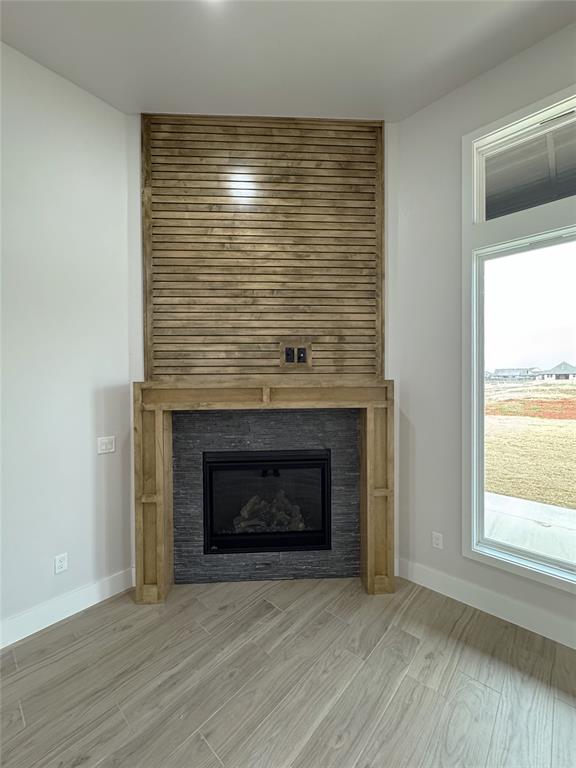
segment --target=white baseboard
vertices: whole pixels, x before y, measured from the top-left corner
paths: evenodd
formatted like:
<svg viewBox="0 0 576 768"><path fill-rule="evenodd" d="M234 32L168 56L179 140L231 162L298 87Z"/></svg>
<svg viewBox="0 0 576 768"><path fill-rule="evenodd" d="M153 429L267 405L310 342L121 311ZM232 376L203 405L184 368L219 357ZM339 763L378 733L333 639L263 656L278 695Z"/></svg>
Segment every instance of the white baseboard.
<svg viewBox="0 0 576 768"><path fill-rule="evenodd" d="M576 648L576 629L574 620L558 616L543 608L537 608L532 604L520 601L465 580L425 566L400 558L398 574L402 577L464 603L570 647Z"/></svg>
<svg viewBox="0 0 576 768"><path fill-rule="evenodd" d="M114 574L99 581L84 586L42 603L26 611L6 618L2 620L0 635L0 647L8 646L18 641L87 608L128 589L133 585L133 572L131 568Z"/></svg>

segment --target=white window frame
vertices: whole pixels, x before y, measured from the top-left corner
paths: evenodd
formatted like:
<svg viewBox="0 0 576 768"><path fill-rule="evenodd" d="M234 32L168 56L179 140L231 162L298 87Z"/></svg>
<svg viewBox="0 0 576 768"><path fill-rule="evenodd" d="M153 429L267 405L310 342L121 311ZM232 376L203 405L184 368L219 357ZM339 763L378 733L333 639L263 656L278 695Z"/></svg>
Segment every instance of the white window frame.
<svg viewBox="0 0 576 768"><path fill-rule="evenodd" d="M485 154L496 145L494 133L506 128L509 136L521 130L527 138L535 135L534 117L540 112L552 108L553 127L559 127L575 93L576 88L569 88L463 137L462 144L462 444L462 552L466 557L576 594L576 574L540 556L535 560L518 550L482 540L480 536L483 506L483 370L482 303L479 299L482 286L481 268L485 260L516 251L537 248L567 239L576 239L576 198L570 197L486 221L484 214L484 182L481 174L476 173L477 154ZM505 136L503 143L508 147L512 141ZM501 133L496 140L502 142Z"/></svg>

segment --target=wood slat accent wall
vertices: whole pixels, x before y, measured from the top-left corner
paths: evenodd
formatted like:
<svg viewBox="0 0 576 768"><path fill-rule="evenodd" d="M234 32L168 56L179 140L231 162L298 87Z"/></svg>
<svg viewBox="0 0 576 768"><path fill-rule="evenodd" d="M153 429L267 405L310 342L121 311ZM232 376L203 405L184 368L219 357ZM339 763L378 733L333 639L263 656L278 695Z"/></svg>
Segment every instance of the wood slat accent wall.
<svg viewBox="0 0 576 768"><path fill-rule="evenodd" d="M145 115L142 120L143 172L143 228L145 267L145 351L147 380L166 380L223 374L288 377L292 374L380 377L382 373L382 289L383 159L381 123L290 119ZM311 343L312 366L281 367L281 345L296 338Z"/></svg>

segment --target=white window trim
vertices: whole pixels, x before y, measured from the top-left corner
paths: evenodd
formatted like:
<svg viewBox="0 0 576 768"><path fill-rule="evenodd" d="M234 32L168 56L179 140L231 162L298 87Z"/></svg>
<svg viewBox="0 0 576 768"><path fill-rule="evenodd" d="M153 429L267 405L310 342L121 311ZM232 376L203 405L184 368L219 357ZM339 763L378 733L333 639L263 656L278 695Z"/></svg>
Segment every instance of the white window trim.
<svg viewBox="0 0 576 768"><path fill-rule="evenodd" d="M480 257L496 252L509 250L512 244L521 241L523 250L540 246L548 234L560 231L567 237L576 237L576 228L571 226L576 220L576 202L574 198L567 198L484 222L482 206L478 203L479 190L476 184L474 155L476 142L507 126L529 118L540 111L559 103L574 95L574 87L563 91L463 137L462 144L462 404L462 551L464 556L500 569L571 592L576 595L576 575L550 564L542 563L538 564L526 557L488 546L485 542L477 544L476 514L478 494L473 469L478 453L478 391L483 392L478 377L479 350L476 343L477 303L476 266Z"/></svg>

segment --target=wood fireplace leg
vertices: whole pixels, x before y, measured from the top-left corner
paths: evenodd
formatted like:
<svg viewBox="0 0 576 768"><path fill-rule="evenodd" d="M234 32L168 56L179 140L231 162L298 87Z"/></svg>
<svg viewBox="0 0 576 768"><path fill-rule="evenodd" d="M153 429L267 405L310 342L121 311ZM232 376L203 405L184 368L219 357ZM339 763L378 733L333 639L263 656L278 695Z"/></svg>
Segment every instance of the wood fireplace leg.
<svg viewBox="0 0 576 768"><path fill-rule="evenodd" d="M164 535L164 561L165 565L164 600L174 581L174 534L173 511L173 453L172 430L172 411L166 411L162 413L163 423L162 427L163 441L163 463L161 469L163 473L163 505L165 526Z"/></svg>
<svg viewBox="0 0 576 768"><path fill-rule="evenodd" d="M362 412L361 429L361 575L366 592L370 594L378 594L394 591L394 501L393 493L394 477L394 459L393 405L385 407L368 407Z"/></svg>
<svg viewBox="0 0 576 768"><path fill-rule="evenodd" d="M171 413L158 410L143 410L140 391L135 386L134 397L134 452L136 531L136 601L143 603L157 603L165 600L172 582L172 519L171 444Z"/></svg>

